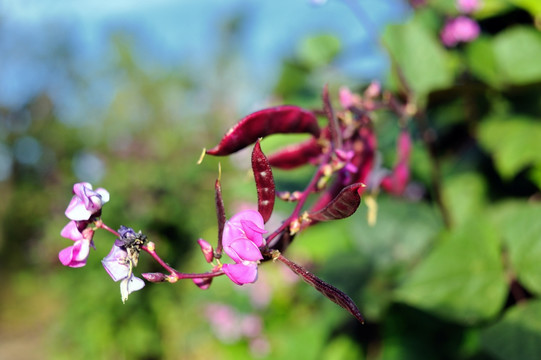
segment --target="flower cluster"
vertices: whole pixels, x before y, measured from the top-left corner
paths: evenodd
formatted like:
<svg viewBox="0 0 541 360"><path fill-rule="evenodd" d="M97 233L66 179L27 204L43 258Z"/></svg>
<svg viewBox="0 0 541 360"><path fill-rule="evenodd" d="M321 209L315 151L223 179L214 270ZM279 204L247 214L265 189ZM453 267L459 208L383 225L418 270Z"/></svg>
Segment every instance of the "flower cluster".
<svg viewBox="0 0 541 360"><path fill-rule="evenodd" d="M109 194L104 188L99 188L94 191L91 184L84 182L73 185L73 191L74 195L71 200L64 214L71 220L61 231L61 236L72 240L76 243L60 251L59 258L63 265L73 267L81 267L85 265L89 254L89 248L94 246L93 241L94 230L88 226L100 216L102 206L109 201Z"/></svg>
<svg viewBox="0 0 541 360"><path fill-rule="evenodd" d="M477 10L480 6L479 0L457 0L456 6L461 15L447 19L447 20L442 29L440 35L441 40L444 45L448 47L453 47L460 43L466 43L475 40L480 34L479 24L468 15Z"/></svg>
<svg viewBox="0 0 541 360"><path fill-rule="evenodd" d="M292 242L297 233L320 222L344 219L354 214L361 202L360 196L368 191L374 195L381 189L393 195L402 196L405 192L410 178L409 165L412 142L406 126L410 116L409 107L381 90L379 83L373 82L362 94L354 94L347 88L341 88L339 95L341 109L334 112L326 86L323 92L323 109L313 111L290 105L273 107L255 112L240 120L215 147L204 151L211 156L226 156L253 144L251 162L257 193L257 210L243 210L227 219L221 192L220 178L215 181L215 202L218 221L218 238L216 249L204 239L197 240L206 261L212 265L209 271L202 273L184 273L176 270L158 256L154 243L148 242L146 236L122 225L117 233L105 224L101 218L102 207L109 199L109 193L103 189L93 190L89 183L79 183L74 186L74 196L65 213L71 222L62 230L61 235L75 241L74 245L60 252L59 257L63 264L72 267L85 266L96 229L104 229L116 236L110 252L101 262L113 281L120 283L121 298L124 303L129 294L145 287L145 282L134 275L134 268L138 265L140 252L146 252L165 269L166 273L143 273L142 277L151 282L165 282L174 283L182 279L190 279L202 289L208 288L215 277L225 275L236 285L252 284L258 279L258 264L270 260L279 261L325 296L345 309L362 323L363 319L354 302L343 292L314 275L282 254ZM400 126L400 134L397 139L397 161L392 169L382 168L379 159L377 139L371 114L382 107L397 114ZM316 170L312 179L303 190L277 192L272 169L293 169L305 165L313 166ZM306 141L285 147L267 157L260 148L261 138L278 133L306 133L312 136ZM276 198L296 203L291 214L272 232L264 227L272 216ZM328 124L321 126L317 115L325 115ZM312 195L316 197L310 206L305 206ZM231 261L223 261L224 252Z"/></svg>
<svg viewBox="0 0 541 360"><path fill-rule="evenodd" d="M61 231L61 236L73 240L75 244L59 251L59 259L63 265L71 267L81 267L86 265L90 247L94 247L93 239L95 230L100 227L108 229L103 223L100 218L103 205L109 201L109 192L101 187L93 191L92 185L86 182L73 185L73 196L65 212L66 216L71 220ZM119 233L111 231L119 236L110 253L102 262L106 270L114 281L122 280L120 284L122 300L124 301L128 298L128 294L144 287L144 282L133 275L133 269L137 264L139 252L146 239L141 233L137 234L131 229L121 226Z"/></svg>

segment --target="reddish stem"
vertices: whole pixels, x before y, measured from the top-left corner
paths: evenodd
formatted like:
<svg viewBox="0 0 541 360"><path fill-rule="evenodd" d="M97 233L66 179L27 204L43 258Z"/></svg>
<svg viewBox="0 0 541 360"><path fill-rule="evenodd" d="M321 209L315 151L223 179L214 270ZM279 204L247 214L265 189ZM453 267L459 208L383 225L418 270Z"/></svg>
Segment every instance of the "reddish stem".
<svg viewBox="0 0 541 360"><path fill-rule="evenodd" d="M120 234L116 231L108 226L100 219L101 220L96 221L95 224L98 227L96 228L101 228L108 231L114 235L118 237L120 237Z"/></svg>
<svg viewBox="0 0 541 360"><path fill-rule="evenodd" d="M179 279L188 279L205 278L209 278L223 275L225 273L221 270L214 271L203 273L183 273L176 270L169 265L156 253L154 249L150 248L147 246L142 246L142 250L146 251L149 254L165 269L173 276Z"/></svg>
<svg viewBox="0 0 541 360"><path fill-rule="evenodd" d="M145 245L140 248L151 255L163 268L167 270L170 274L178 279L186 279L209 278L223 275L224 273L221 269L219 270L203 273L183 273L176 270L170 266L158 255L154 249L152 249ZM102 222L100 218L95 224L97 228L101 228L108 231L118 237L120 237L119 233Z"/></svg>

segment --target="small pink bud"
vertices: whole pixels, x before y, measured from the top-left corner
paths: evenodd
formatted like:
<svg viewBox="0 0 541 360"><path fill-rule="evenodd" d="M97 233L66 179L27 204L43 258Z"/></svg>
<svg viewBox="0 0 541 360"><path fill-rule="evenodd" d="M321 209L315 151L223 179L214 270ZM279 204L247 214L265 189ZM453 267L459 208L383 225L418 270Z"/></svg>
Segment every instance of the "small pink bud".
<svg viewBox="0 0 541 360"><path fill-rule="evenodd" d="M192 279L195 285L197 285L200 289L205 290L209 288L211 284L213 278L209 277L207 278L196 278Z"/></svg>
<svg viewBox="0 0 541 360"><path fill-rule="evenodd" d="M214 258L214 253L212 245L203 239L198 239L198 243L205 257L205 259L209 264Z"/></svg>
<svg viewBox="0 0 541 360"><path fill-rule="evenodd" d="M143 278L145 278L147 281L156 283L165 281L166 277L166 275L161 273L145 273L141 274Z"/></svg>

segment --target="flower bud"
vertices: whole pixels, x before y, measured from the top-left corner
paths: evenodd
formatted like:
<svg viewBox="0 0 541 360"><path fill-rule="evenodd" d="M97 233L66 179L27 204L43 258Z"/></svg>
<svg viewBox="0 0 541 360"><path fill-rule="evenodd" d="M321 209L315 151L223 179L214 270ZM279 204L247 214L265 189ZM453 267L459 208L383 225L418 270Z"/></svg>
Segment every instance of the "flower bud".
<svg viewBox="0 0 541 360"><path fill-rule="evenodd" d="M145 273L141 274L144 279L150 282L156 283L159 282L164 282L166 278L166 275L162 273Z"/></svg>
<svg viewBox="0 0 541 360"><path fill-rule="evenodd" d="M198 241L199 246L201 247L201 251L202 251L205 257L205 259L209 264L214 258L214 253L212 245L203 239L200 238Z"/></svg>
<svg viewBox="0 0 541 360"><path fill-rule="evenodd" d="M213 278L209 277L207 278L196 278L192 279L195 285L197 285L200 289L205 290L209 288L211 284Z"/></svg>

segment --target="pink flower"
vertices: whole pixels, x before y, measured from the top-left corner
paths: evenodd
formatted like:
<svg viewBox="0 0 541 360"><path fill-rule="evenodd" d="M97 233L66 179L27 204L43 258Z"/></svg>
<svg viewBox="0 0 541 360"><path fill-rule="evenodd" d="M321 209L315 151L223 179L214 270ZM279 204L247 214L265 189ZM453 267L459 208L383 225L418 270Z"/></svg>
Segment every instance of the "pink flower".
<svg viewBox="0 0 541 360"><path fill-rule="evenodd" d="M477 10L480 6L480 1L478 0L457 0L456 4L457 8L460 12L468 14L473 12Z"/></svg>
<svg viewBox="0 0 541 360"><path fill-rule="evenodd" d="M91 217L99 212L104 204L109 201L109 193L104 188L98 188L96 191L92 190L92 185L86 182L79 183L76 183L73 187L73 191L74 195L64 214L70 219L78 221L89 220Z"/></svg>
<svg viewBox="0 0 541 360"><path fill-rule="evenodd" d="M81 267L86 265L87 258L89 254L89 250L90 246L93 246L92 240L94 232L93 230L89 228L81 230L81 227L86 227L87 224L83 222L70 221L61 231L61 236L75 241L74 245L64 249L59 252L59 259L63 265L71 267Z"/></svg>
<svg viewBox="0 0 541 360"><path fill-rule="evenodd" d="M444 26L440 34L441 39L444 45L451 47L455 46L461 42L470 42L474 40L479 36L480 30L479 25L475 21L470 18L466 16L460 16L455 18L449 19Z"/></svg>
<svg viewBox="0 0 541 360"><path fill-rule="evenodd" d="M236 264L224 264L222 268L226 275L236 284L241 285L248 283L254 283L257 279L257 268L259 260L263 259L259 248L266 243L262 235L266 232L264 229L264 221L259 212L251 210L240 211L225 223L222 240L223 248L225 252Z"/></svg>

